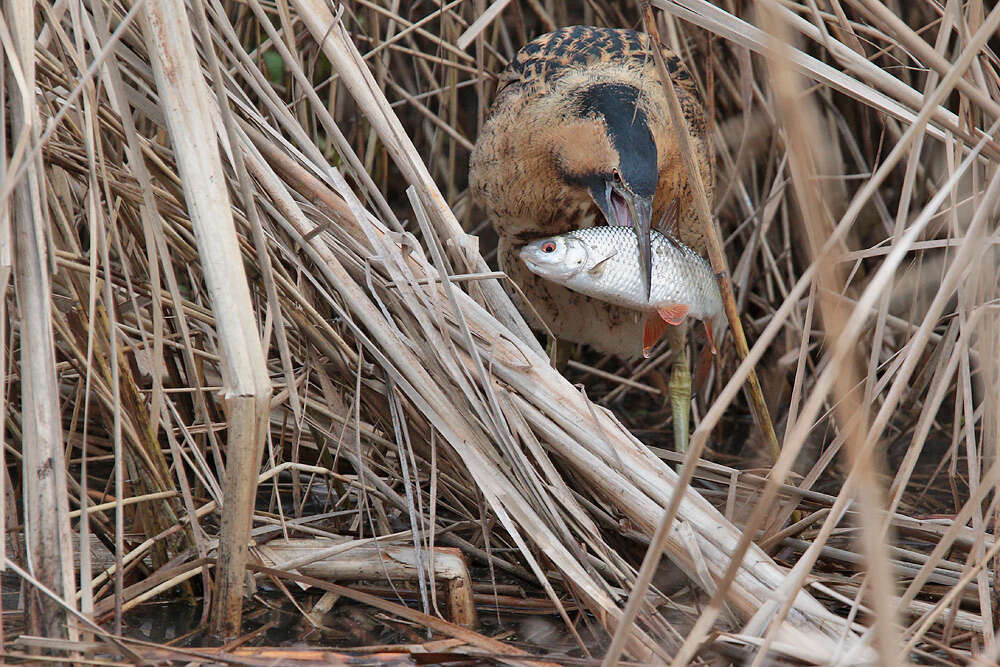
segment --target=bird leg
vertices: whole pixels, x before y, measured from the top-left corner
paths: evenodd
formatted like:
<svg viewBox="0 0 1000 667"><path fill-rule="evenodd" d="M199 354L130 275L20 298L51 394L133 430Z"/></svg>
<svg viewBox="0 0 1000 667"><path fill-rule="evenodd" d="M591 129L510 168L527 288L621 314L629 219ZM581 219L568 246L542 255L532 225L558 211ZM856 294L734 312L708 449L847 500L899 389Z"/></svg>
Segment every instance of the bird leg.
<svg viewBox="0 0 1000 667"><path fill-rule="evenodd" d="M670 326L666 333L671 348L673 361L669 387L675 448L678 453L686 453L689 439L689 425L691 394L691 376L687 357L686 340L686 325Z"/></svg>

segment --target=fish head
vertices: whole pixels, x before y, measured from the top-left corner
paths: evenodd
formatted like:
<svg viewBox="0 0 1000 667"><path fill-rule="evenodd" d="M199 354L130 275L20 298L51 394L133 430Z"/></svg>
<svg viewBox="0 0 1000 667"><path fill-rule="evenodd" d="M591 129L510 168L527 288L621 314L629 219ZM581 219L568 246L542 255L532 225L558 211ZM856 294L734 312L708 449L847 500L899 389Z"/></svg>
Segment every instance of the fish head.
<svg viewBox="0 0 1000 667"><path fill-rule="evenodd" d="M571 236L560 236L540 239L530 242L523 247L519 254L520 258L532 272L541 277L558 282L568 281L582 271L586 269L589 257L587 246L580 240Z"/></svg>

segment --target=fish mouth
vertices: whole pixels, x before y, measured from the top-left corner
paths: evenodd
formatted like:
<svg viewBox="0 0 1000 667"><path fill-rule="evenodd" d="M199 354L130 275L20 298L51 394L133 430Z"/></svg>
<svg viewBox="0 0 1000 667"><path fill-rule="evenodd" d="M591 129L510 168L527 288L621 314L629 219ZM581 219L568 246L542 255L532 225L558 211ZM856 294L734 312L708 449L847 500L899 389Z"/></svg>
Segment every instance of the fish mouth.
<svg viewBox="0 0 1000 667"><path fill-rule="evenodd" d="M533 260L527 252L523 251L518 255L521 260L532 273L539 275L539 271L541 270L542 266L538 263Z"/></svg>
<svg viewBox="0 0 1000 667"><path fill-rule="evenodd" d="M542 279L559 283L564 279L576 272L568 270L563 262L539 261L528 252L525 252L519 256L521 260L529 271L534 275Z"/></svg>

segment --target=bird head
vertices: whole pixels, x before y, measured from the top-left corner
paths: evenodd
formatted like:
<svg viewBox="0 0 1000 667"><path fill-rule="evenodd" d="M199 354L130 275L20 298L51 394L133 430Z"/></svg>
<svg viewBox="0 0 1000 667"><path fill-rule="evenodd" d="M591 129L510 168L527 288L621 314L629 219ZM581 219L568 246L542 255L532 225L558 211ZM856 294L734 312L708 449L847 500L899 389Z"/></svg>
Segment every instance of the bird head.
<svg viewBox="0 0 1000 667"><path fill-rule="evenodd" d="M579 87L568 94L570 119L567 125L576 129L563 134L559 145L555 146L556 160L561 176L570 185L585 188L610 225L630 226L635 230L640 252L642 278L648 300L651 286L652 266L650 232L653 202L659 176L656 144L647 122L639 89L624 82L601 82Z"/></svg>

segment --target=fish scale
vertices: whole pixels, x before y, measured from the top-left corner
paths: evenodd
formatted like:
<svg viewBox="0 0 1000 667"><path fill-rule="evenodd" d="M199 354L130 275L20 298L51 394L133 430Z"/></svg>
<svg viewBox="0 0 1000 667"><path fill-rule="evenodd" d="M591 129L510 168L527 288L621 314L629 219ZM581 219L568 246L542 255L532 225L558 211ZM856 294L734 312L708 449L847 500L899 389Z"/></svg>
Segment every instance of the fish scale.
<svg viewBox="0 0 1000 667"><path fill-rule="evenodd" d="M644 348L648 351L662 333L664 326L659 320L677 325L686 315L704 321L711 341L720 332L725 323L723 306L716 279L709 263L695 251L671 236L653 230L651 234L652 274L650 298L646 301L640 268L639 246L633 229L621 226L603 226L575 230L562 235L533 241L522 248L520 256L530 270L539 276L591 297L613 304L649 313L659 313L659 317L652 317L645 334Z"/></svg>

